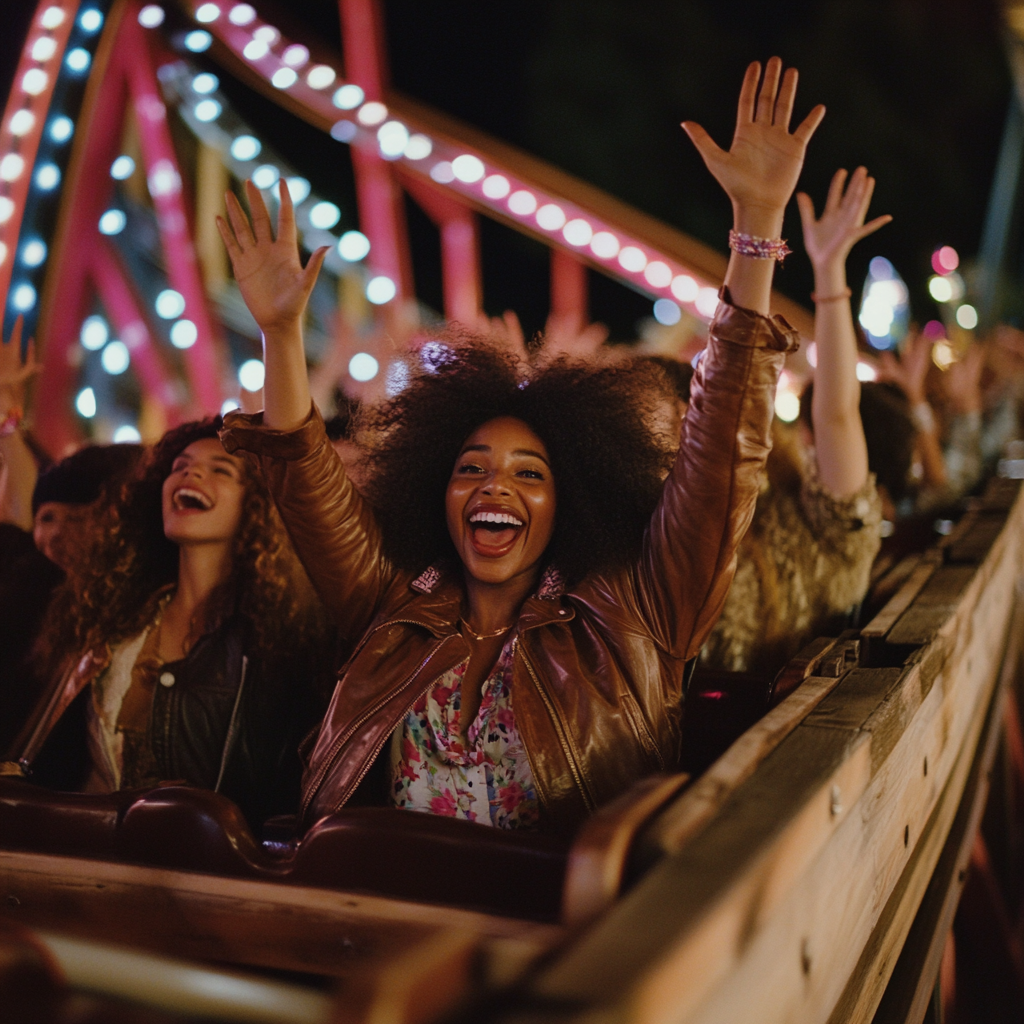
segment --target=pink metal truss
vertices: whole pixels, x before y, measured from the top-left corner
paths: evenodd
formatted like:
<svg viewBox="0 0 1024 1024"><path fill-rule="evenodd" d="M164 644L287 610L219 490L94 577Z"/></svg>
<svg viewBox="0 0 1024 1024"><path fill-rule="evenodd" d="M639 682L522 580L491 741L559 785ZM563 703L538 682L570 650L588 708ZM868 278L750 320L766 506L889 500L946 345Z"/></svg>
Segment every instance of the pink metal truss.
<svg viewBox="0 0 1024 1024"><path fill-rule="evenodd" d="M79 424L73 413L71 400L78 374L69 356L90 303L92 283L100 287L105 300L113 295L114 308L108 309L117 326L134 324L125 340L136 363L138 381L145 394L168 408L172 417L215 413L220 408L222 377L218 355L221 338L209 311L191 238L180 172L170 138L164 106L158 95L150 45L138 25L139 3L132 1L112 8L97 54L62 201L62 218L50 262L40 335L43 367L36 399L39 438L45 447L57 454L80 440ZM111 266L99 247L109 244L98 234L98 223L113 190L109 169L120 148L125 110L130 102L137 118L144 165L156 212L169 280L186 300L186 316L196 324L199 338L183 355L193 401L185 410L170 398L174 392L153 343L143 315L129 288L117 288L118 265Z"/></svg>
<svg viewBox="0 0 1024 1024"><path fill-rule="evenodd" d="M5 309L23 216L39 144L46 124L48 110L78 6L78 0L40 0L24 43L0 128L0 310ZM16 135L12 129L15 125L19 130Z"/></svg>

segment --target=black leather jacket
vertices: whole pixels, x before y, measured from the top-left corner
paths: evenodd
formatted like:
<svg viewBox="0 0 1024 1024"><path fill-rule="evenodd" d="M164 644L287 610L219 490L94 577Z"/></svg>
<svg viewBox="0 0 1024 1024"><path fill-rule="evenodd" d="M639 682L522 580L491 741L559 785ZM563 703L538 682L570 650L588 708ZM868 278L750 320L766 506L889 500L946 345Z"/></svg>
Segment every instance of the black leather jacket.
<svg viewBox="0 0 1024 1024"><path fill-rule="evenodd" d="M150 718L150 739L161 777L220 792L236 802L255 829L270 815L293 812L297 804L300 769L297 750L302 735L315 721L313 706L313 658L302 656L267 665L249 653L254 647L245 622L235 616L198 640L185 658L162 665ZM47 690L9 756L29 778L55 788L80 789L89 769L83 741L92 682L109 666L111 650L105 648L88 652Z"/></svg>

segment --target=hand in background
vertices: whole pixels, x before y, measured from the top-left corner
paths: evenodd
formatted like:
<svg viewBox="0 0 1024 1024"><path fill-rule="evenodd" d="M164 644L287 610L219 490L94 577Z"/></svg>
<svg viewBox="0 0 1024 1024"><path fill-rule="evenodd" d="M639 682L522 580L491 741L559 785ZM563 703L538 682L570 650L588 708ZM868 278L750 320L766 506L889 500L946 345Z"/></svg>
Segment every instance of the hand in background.
<svg viewBox="0 0 1024 1024"><path fill-rule="evenodd" d="M952 412L959 414L981 412L983 408L983 399L981 385L981 376L986 364L986 348L981 342L974 342L969 347L960 360L951 364L942 376L944 391Z"/></svg>
<svg viewBox="0 0 1024 1024"><path fill-rule="evenodd" d="M925 382L931 363L932 342L916 330L907 336L901 357L889 352L882 352L878 358L878 381L894 383L901 388L912 406L916 406L926 402Z"/></svg>
<svg viewBox="0 0 1024 1024"><path fill-rule="evenodd" d="M19 414L24 411L26 386L28 381L41 370L41 366L35 361L34 340L29 339L26 356L22 359L23 316L19 316L16 320L10 337L6 343L0 343L0 421L15 413Z"/></svg>
<svg viewBox="0 0 1024 1024"><path fill-rule="evenodd" d="M802 192L796 196L802 223L805 248L816 271L829 265L844 265L848 255L854 245L892 220L891 215L882 215L868 223L864 223L875 186L875 179L869 176L864 166L857 168L847 183L847 171L841 168L833 177L821 218L815 219L814 206L810 196Z"/></svg>

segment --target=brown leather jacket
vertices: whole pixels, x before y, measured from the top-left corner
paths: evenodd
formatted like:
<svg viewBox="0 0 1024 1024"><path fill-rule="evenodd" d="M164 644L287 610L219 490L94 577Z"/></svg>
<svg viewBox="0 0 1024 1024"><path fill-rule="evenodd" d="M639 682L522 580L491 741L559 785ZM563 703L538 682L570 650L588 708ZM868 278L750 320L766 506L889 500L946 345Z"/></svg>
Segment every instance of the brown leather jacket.
<svg viewBox="0 0 1024 1024"><path fill-rule="evenodd" d="M565 593L549 578L522 607L515 644L513 686L515 716L547 821L558 828L570 828L646 774L674 765L678 757L685 662L698 652L722 608L734 572L736 546L750 522L768 450L774 395L785 352L795 349L795 334L780 317L772 321L722 301L695 376L680 451L646 535L642 557L628 570L606 575L593 574ZM396 570L385 558L373 512L349 481L314 408L304 425L286 434L263 428L259 415L230 414L221 437L227 451L244 449L257 455L295 547L318 591L355 649L343 670L304 774L301 812L307 824L344 806L410 707L438 676L469 656L469 647L457 629L465 591L460 577L431 568L416 578Z"/></svg>

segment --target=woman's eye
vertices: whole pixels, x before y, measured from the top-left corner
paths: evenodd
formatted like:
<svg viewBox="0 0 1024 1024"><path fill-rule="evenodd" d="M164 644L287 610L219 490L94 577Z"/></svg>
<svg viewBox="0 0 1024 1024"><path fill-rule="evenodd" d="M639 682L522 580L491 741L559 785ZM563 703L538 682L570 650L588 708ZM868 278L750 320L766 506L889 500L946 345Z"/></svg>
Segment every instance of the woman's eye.
<svg viewBox="0 0 1024 1024"><path fill-rule="evenodd" d="M543 476L539 471L531 469L520 470L518 475L534 479L543 480Z"/></svg>
<svg viewBox="0 0 1024 1024"><path fill-rule="evenodd" d="M463 473L480 473L484 472L483 468L477 465L467 463L459 466L458 472Z"/></svg>

